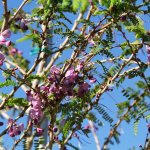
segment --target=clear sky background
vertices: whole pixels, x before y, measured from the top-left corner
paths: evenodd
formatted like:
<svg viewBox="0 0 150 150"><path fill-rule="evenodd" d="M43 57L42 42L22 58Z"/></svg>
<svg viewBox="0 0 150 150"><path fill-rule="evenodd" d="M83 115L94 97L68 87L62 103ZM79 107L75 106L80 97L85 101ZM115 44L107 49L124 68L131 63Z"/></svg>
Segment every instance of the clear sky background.
<svg viewBox="0 0 150 150"><path fill-rule="evenodd" d="M134 134L133 125L133 121L128 124L125 122L122 123L119 129L122 133L120 140L121 143L119 145L115 143L115 145L111 146L110 147L111 150L129 150L129 148L133 148L134 145L136 150L137 150L139 145L144 145L145 140L147 132L147 123L143 120L141 120L139 124L139 129L138 134L136 137ZM116 109L117 111L116 103L126 100L121 94L121 88L117 89L119 90L115 90L112 92L108 92L102 96L101 101L101 103L107 106L110 110L106 110L114 120L113 124L117 121L116 116ZM73 140L74 144L78 144L81 149L84 150L96 150L95 142L91 133L89 140L88 138L84 136L80 136L81 140L83 144L79 144L79 141L76 139ZM33 63L33 61L36 56L37 55L33 56L29 55L30 50L32 49L31 45L31 41L27 41L24 43L19 43L17 44L17 48L23 52L23 56L24 56L30 60L31 60L31 66ZM104 138L108 136L110 129L110 124L104 121L104 126L102 127L96 132L99 139L100 143L104 143ZM3 141L8 149L8 150L12 147L13 141L13 139L7 135L5 135ZM10 9L15 8L16 8L21 4L22 0L8 0L9 7ZM137 88L136 87L134 83L139 79L137 78L131 80L130 79L125 82L124 81L123 88L130 86ZM35 5L35 0L34 1L25 7L24 8L27 12L31 12L30 11ZM19 35L13 35L12 34L11 39L14 43L19 38L24 36L24 33L23 33ZM143 18L146 22L145 26L148 30L150 28L150 24L148 19L149 18L145 17ZM20 90L15 96L22 97L26 95ZM146 56L142 55L142 51L138 53L142 59L146 61ZM0 17L2 17L3 9L1 2L0 5ZM65 52L62 56L62 61L64 59L63 57L67 57L70 55L66 54L69 52ZM134 39L133 35L129 35L128 39ZM16 150L22 150L21 146L17 146ZM71 16L68 15L70 19L75 18L75 16L69 15ZM116 38L116 42L122 42L118 38L117 36ZM0 81L4 80L2 76L0 74ZM0 132L6 127L4 126L0 128ZM25 118L18 121L20 122L25 121ZM4 89L8 92L10 91L9 87L8 89ZM54 43L57 39L53 39ZM108 67L112 66L108 63ZM55 148L54 146L54 150L57 150L56 146ZM138 0L139 4L142 1ZM149 74L148 70L147 72L147 76ZM2 89L0 89L0 92L2 92ZM13 112L10 112L10 116L11 114ZM58 40L57 43L59 42ZM1 122L1 117L0 120ZM70 147L69 150L71 149Z"/></svg>

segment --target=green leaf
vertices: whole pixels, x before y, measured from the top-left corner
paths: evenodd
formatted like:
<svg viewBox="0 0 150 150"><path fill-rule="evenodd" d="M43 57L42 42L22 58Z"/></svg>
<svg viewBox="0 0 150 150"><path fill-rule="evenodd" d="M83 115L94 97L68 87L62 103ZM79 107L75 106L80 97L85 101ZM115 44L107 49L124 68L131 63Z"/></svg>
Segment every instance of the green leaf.
<svg viewBox="0 0 150 150"><path fill-rule="evenodd" d="M31 35L27 35L17 40L16 42L22 42L27 40L31 40L33 37L33 35L29 34Z"/></svg>
<svg viewBox="0 0 150 150"><path fill-rule="evenodd" d="M0 83L0 88L2 88L6 86L15 86L16 85L15 81L11 80L7 80L4 82Z"/></svg>
<svg viewBox="0 0 150 150"><path fill-rule="evenodd" d="M134 134L137 135L138 134L138 130L139 120L138 120L134 122Z"/></svg>
<svg viewBox="0 0 150 150"><path fill-rule="evenodd" d="M38 42L39 37L38 36L37 34L30 34L26 35L23 37L17 40L16 42L22 42L28 40L32 40Z"/></svg>
<svg viewBox="0 0 150 150"><path fill-rule="evenodd" d="M28 82L29 81L33 81L32 80L36 79L40 80L44 78L45 77L42 77L38 75L33 75L33 74L27 77Z"/></svg>
<svg viewBox="0 0 150 150"><path fill-rule="evenodd" d="M81 0L82 3L81 8L81 12L85 12L87 9L89 5L89 1L87 0Z"/></svg>
<svg viewBox="0 0 150 150"><path fill-rule="evenodd" d="M142 81L137 82L136 84L139 88L143 88L144 90L145 87L145 83Z"/></svg>
<svg viewBox="0 0 150 150"><path fill-rule="evenodd" d="M118 4L122 2L122 0L111 0L110 5L111 6Z"/></svg>
<svg viewBox="0 0 150 150"><path fill-rule="evenodd" d="M106 6L108 8L110 5L110 1L106 0L101 0L103 6Z"/></svg>
<svg viewBox="0 0 150 150"><path fill-rule="evenodd" d="M18 106L27 106L28 105L28 101L26 99L22 98L11 98L7 101L6 105L11 106L17 105Z"/></svg>
<svg viewBox="0 0 150 150"><path fill-rule="evenodd" d="M145 116L145 119L150 119L150 114L149 114Z"/></svg>
<svg viewBox="0 0 150 150"><path fill-rule="evenodd" d="M81 2L81 0L73 0L73 9L75 12L79 9Z"/></svg>

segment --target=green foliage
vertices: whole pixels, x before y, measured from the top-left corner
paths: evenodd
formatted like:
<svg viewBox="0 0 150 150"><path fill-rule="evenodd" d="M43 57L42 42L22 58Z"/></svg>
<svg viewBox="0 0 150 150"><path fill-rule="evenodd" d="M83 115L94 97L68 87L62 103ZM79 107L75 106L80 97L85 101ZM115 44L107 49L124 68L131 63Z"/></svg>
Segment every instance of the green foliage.
<svg viewBox="0 0 150 150"><path fill-rule="evenodd" d="M23 139L22 142L23 146L23 150L27 150L27 145L28 143L26 139Z"/></svg>
<svg viewBox="0 0 150 150"><path fill-rule="evenodd" d="M121 143L120 142L119 138L120 134L120 133L116 131L114 135L113 136L114 139L117 144Z"/></svg>
<svg viewBox="0 0 150 150"><path fill-rule="evenodd" d="M135 17L131 16L130 19L130 21L128 22L126 22L125 27L126 25L126 29L130 32L134 32L135 33L135 37L138 38L143 38L146 34L146 32L144 28L143 23L140 19L138 19L134 16Z"/></svg>
<svg viewBox="0 0 150 150"><path fill-rule="evenodd" d="M81 2L81 0L73 0L73 10L76 11L77 11L80 6Z"/></svg>
<svg viewBox="0 0 150 150"><path fill-rule="evenodd" d="M81 8L81 12L85 12L89 5L89 1L87 0L81 0L82 3Z"/></svg>
<svg viewBox="0 0 150 150"><path fill-rule="evenodd" d="M73 124L74 124L73 121L69 120L65 123L65 124L62 130L63 138L62 136L63 140L65 140L69 133Z"/></svg>
<svg viewBox="0 0 150 150"><path fill-rule="evenodd" d="M5 81L0 83L0 88L2 88L6 86L16 86L16 82L12 80L9 80L9 79Z"/></svg>
<svg viewBox="0 0 150 150"><path fill-rule="evenodd" d="M68 8L70 8L68 7L72 4L72 0L63 0L62 3L62 9L64 10Z"/></svg>
<svg viewBox="0 0 150 150"><path fill-rule="evenodd" d="M138 134L138 130L139 120L136 120L134 123L134 134L137 135Z"/></svg>
<svg viewBox="0 0 150 150"><path fill-rule="evenodd" d="M89 1L87 0L72 0L73 11L76 11L74 12L78 11L79 8L81 12L85 12L87 9L89 5Z"/></svg>
<svg viewBox="0 0 150 150"><path fill-rule="evenodd" d="M112 117L110 117L110 116L102 106L98 105L97 105L93 107L95 108L93 109L96 109L101 116L102 114L102 117L105 121L110 123L112 126L113 121L114 121Z"/></svg>
<svg viewBox="0 0 150 150"><path fill-rule="evenodd" d="M44 146L42 148L41 145L44 145L44 140L45 141L44 137L40 136L40 137L37 138L39 139L34 139L34 146L35 150L44 150Z"/></svg>
<svg viewBox="0 0 150 150"><path fill-rule="evenodd" d="M0 68L4 73L7 80L0 84L0 88L6 88L9 86L13 86L14 93L11 95L2 93L2 98L7 99L5 106L21 106L25 108L29 105L26 98L15 98L15 87L23 84L36 93L41 94L43 98L41 102L44 115L53 125L58 127L58 132L53 134L58 136L59 141L63 145L65 140L72 131L81 133L81 136L89 137L90 130L83 128L84 121L90 120L100 127L103 126L103 121L109 123L114 132L112 136L113 140L110 138L108 143L114 143L114 139L118 144L120 135L117 129L117 124L111 116L111 112L108 112L109 108L99 103L102 95L109 91L109 85L114 84L118 89L123 88L121 92L125 99L117 104L118 112L117 120L121 122L124 120L128 122L134 121L134 133L138 134L138 125L141 119L150 120L150 107L147 100L149 97L149 89L150 78L146 77L149 65L144 59L142 62L140 49L150 42L149 32L145 28L145 23L141 18L149 13L149 1L137 2L133 0L92 0L91 2L88 0L38 0L35 8L28 12L24 11L25 9L20 10L16 16L14 14L17 8L9 12L8 18L6 18L7 14L3 14L4 23L0 20L0 27L10 28L12 32L17 34L24 33L23 37L17 40L16 43L24 44L28 40L32 41L33 50L37 51L37 56L36 61L33 65L33 71L28 75L29 65L29 61L19 54L9 54L12 48L18 46L13 43L10 47L3 43L0 47L6 58L11 60L12 64L2 65ZM65 83L68 77L65 76L67 68L74 67L75 71L78 75L77 79L70 84ZM89 91L81 96L78 95L79 85L85 82L90 83ZM50 69L52 65L60 66L60 75L56 74L52 75L52 80L47 79ZM136 88L130 87L124 89L123 85L125 80L135 79L138 80ZM45 142L43 137L37 137L35 134L34 143L34 149L44 149L38 146ZM20 23L23 19L30 20L27 24L28 30L20 29ZM65 145L77 150L77 147L71 143L72 135ZM48 86L49 89L40 91L40 85ZM83 68L78 72L77 65L83 62ZM66 53L62 53L68 48L67 55L71 55L69 59L65 57ZM97 82L91 83L90 77L96 78ZM68 89L73 91L73 95L66 94ZM19 66L19 69L14 71L10 67ZM25 74L19 73L20 68L26 72ZM79 15L82 16L79 20L73 18ZM40 71L43 75L42 77L35 73ZM24 141L24 150L28 143ZM65 122L62 127L61 123L64 118ZM133 53L134 55L130 61L128 60ZM9 22L13 17L17 17L11 22ZM34 83L35 80L39 81L35 86ZM111 92L116 92L115 86ZM49 63L49 67L47 70L47 63ZM86 12L90 8L91 12ZM98 115L93 113L98 111ZM53 132L50 128L48 132ZM7 20L9 23L5 26ZM133 106L133 102L137 102ZM53 144L58 142L54 141Z"/></svg>
<svg viewBox="0 0 150 150"><path fill-rule="evenodd" d="M31 81L37 79L40 81L40 80L44 79L44 76L42 77L38 75L36 75L32 74L28 76L26 80L29 81Z"/></svg>
<svg viewBox="0 0 150 150"><path fill-rule="evenodd" d="M14 105L20 106L24 106L22 107L27 106L28 106L28 101L26 99L22 98L9 98L9 99L6 104L8 106L16 106Z"/></svg>
<svg viewBox="0 0 150 150"><path fill-rule="evenodd" d="M103 122L99 119L95 116L97 115L94 115L94 114L90 112L90 113L86 115L86 118L92 121L98 125L99 126L103 126Z"/></svg>
<svg viewBox="0 0 150 150"><path fill-rule="evenodd" d="M0 93L1 98L6 99L8 98L8 100L6 101L6 106L15 106L16 104L17 106L22 106L25 107L25 106L28 106L28 102L27 99L24 98L15 98L15 97L10 97L9 94ZM8 97L9 97L9 98Z"/></svg>
<svg viewBox="0 0 150 150"><path fill-rule="evenodd" d="M102 5L108 7L106 8L111 7L112 7L112 6L120 4L122 1L123 0L102 0Z"/></svg>

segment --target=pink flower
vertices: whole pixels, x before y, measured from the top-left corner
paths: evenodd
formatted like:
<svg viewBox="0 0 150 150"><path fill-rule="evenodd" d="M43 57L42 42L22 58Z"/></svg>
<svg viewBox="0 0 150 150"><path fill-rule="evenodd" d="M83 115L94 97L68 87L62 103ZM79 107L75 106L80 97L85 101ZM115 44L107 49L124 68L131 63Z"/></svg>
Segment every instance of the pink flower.
<svg viewBox="0 0 150 150"><path fill-rule="evenodd" d="M39 123L37 122L41 120L40 119L43 117L43 113L41 109L42 108L35 109L37 108L31 108L30 113L29 112L31 119L32 119L34 123Z"/></svg>
<svg viewBox="0 0 150 150"><path fill-rule="evenodd" d="M4 65L3 64L4 59L5 61L5 57L1 52L0 54L0 66Z"/></svg>
<svg viewBox="0 0 150 150"><path fill-rule="evenodd" d="M90 76L88 77L90 82L93 83L95 83L97 81L96 78L92 77L94 76Z"/></svg>
<svg viewBox="0 0 150 150"><path fill-rule="evenodd" d="M1 34L0 36L0 42L6 43L4 42L6 42L6 38L4 38Z"/></svg>
<svg viewBox="0 0 150 150"><path fill-rule="evenodd" d="M23 131L24 129L24 124L22 122L21 125L20 123L18 127L20 131Z"/></svg>
<svg viewBox="0 0 150 150"><path fill-rule="evenodd" d="M88 43L92 46L96 45L94 44L96 43L92 40L94 39L89 38L91 39L88 39Z"/></svg>
<svg viewBox="0 0 150 150"><path fill-rule="evenodd" d="M49 87L47 86L41 86L41 90L45 92L48 92L49 91Z"/></svg>
<svg viewBox="0 0 150 150"><path fill-rule="evenodd" d="M65 77L67 77L73 74L74 72L74 68L72 67L66 72Z"/></svg>
<svg viewBox="0 0 150 150"><path fill-rule="evenodd" d="M16 54L18 50L15 48L14 48L10 50L10 54L13 55L15 55Z"/></svg>
<svg viewBox="0 0 150 150"><path fill-rule="evenodd" d="M89 130L90 129L90 125L86 125L84 128L84 129Z"/></svg>
<svg viewBox="0 0 150 150"><path fill-rule="evenodd" d="M18 50L17 54L18 53L20 55L24 54L21 52L23 51Z"/></svg>
<svg viewBox="0 0 150 150"><path fill-rule="evenodd" d="M8 118L8 123L9 127L8 132L9 136L13 137L22 133L20 132L24 130L24 124L22 123L18 125L14 122L14 120L10 118L9 120Z"/></svg>
<svg viewBox="0 0 150 150"><path fill-rule="evenodd" d="M6 39L1 35L0 36L0 45L4 45L6 43Z"/></svg>
<svg viewBox="0 0 150 150"><path fill-rule="evenodd" d="M76 80L78 76L79 75L75 72L73 67L72 67L66 72L65 76L66 78L65 79L65 83L66 85L73 84Z"/></svg>
<svg viewBox="0 0 150 150"><path fill-rule="evenodd" d="M82 96L87 92L88 92L90 85L86 82L83 83L79 85L78 94L80 97Z"/></svg>
<svg viewBox="0 0 150 150"><path fill-rule="evenodd" d="M33 100L32 103L32 107L36 109L40 108L41 106L41 102L38 100Z"/></svg>
<svg viewBox="0 0 150 150"><path fill-rule="evenodd" d="M87 82L85 82L81 84L80 87L81 88L85 91L87 92L90 86Z"/></svg>
<svg viewBox="0 0 150 150"><path fill-rule="evenodd" d="M10 118L8 120L8 125L10 125L11 126L14 122L14 120Z"/></svg>
<svg viewBox="0 0 150 150"><path fill-rule="evenodd" d="M36 128L36 131L39 137L40 136L43 134L44 130L41 128Z"/></svg>
<svg viewBox="0 0 150 150"><path fill-rule="evenodd" d="M77 65L76 69L79 73L83 68L83 62L81 62Z"/></svg>
<svg viewBox="0 0 150 150"><path fill-rule="evenodd" d="M11 41L10 40L5 42L6 47L9 47L11 45Z"/></svg>
<svg viewBox="0 0 150 150"><path fill-rule="evenodd" d="M7 47L10 46L11 42L10 41L6 41L6 38L9 38L11 35L11 33L9 29L8 29L4 31L3 31L0 36L0 45L6 45Z"/></svg>
<svg viewBox="0 0 150 150"><path fill-rule="evenodd" d="M56 128L55 126L53 129L54 132L57 132L58 130L57 126Z"/></svg>
<svg viewBox="0 0 150 150"><path fill-rule="evenodd" d="M4 31L0 34L5 38L10 38L11 34L11 32L8 28L7 30Z"/></svg>
<svg viewBox="0 0 150 150"><path fill-rule="evenodd" d="M55 66L52 66L50 70L50 73L53 74L58 74L56 75L60 74L60 69Z"/></svg>

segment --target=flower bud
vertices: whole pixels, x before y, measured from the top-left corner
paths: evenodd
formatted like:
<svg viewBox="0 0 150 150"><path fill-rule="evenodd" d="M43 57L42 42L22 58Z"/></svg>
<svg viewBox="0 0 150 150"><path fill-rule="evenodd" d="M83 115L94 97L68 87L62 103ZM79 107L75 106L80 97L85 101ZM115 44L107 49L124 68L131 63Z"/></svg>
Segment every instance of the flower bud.
<svg viewBox="0 0 150 150"><path fill-rule="evenodd" d="M0 34L5 38L10 38L11 34L11 32L8 28L7 30L4 31Z"/></svg>
<svg viewBox="0 0 150 150"><path fill-rule="evenodd" d="M6 47L9 47L11 45L11 41L10 40L5 42Z"/></svg>
<svg viewBox="0 0 150 150"><path fill-rule="evenodd" d="M36 128L36 131L39 137L40 136L43 134L44 130L41 128Z"/></svg>

